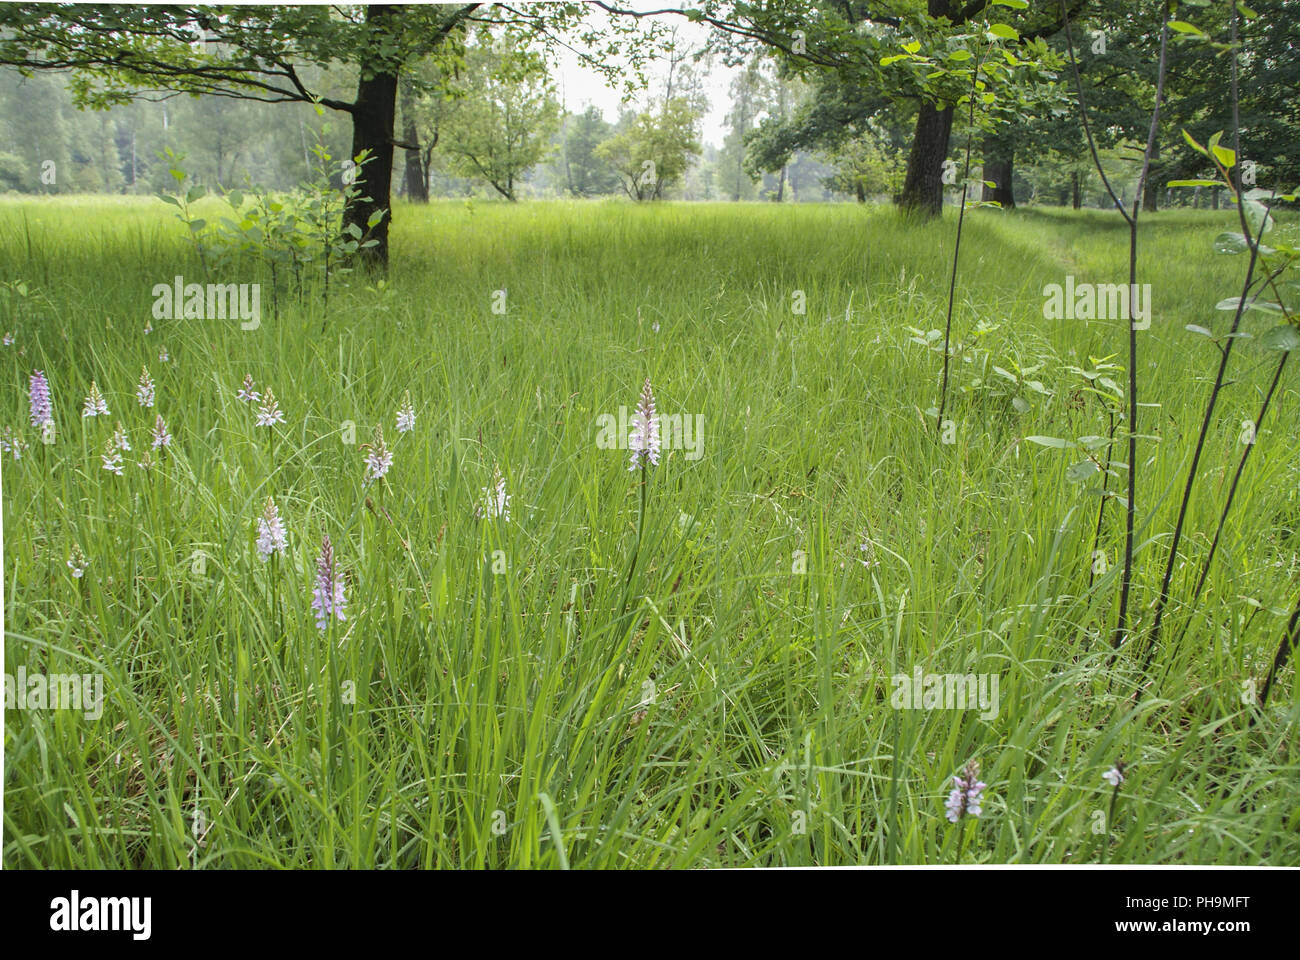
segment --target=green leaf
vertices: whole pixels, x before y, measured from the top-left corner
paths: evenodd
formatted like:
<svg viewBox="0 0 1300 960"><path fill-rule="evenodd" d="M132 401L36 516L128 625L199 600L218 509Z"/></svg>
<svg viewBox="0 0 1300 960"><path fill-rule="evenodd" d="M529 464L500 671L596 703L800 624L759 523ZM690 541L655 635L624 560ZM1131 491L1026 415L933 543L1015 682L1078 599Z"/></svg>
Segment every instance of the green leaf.
<svg viewBox="0 0 1300 960"><path fill-rule="evenodd" d="M1258 236L1271 230L1273 225L1272 218L1266 206L1254 200L1247 199L1243 203L1243 211L1254 235Z"/></svg>
<svg viewBox="0 0 1300 960"><path fill-rule="evenodd" d="M1192 179L1188 180L1172 180L1167 182L1167 187L1210 187L1223 186L1219 181L1207 179Z"/></svg>
<svg viewBox="0 0 1300 960"><path fill-rule="evenodd" d="M1216 143L1211 148L1214 155L1225 168L1230 169L1235 165L1235 151L1230 148L1222 146Z"/></svg>
<svg viewBox="0 0 1300 960"><path fill-rule="evenodd" d="M1196 141L1187 131L1185 128L1181 131L1183 136L1190 146L1199 153L1206 156L1209 156L1207 149Z"/></svg>
<svg viewBox="0 0 1300 960"><path fill-rule="evenodd" d="M1173 20L1168 23L1170 28L1180 33L1189 34L1204 37L1204 32L1194 25L1185 21Z"/></svg>
<svg viewBox="0 0 1300 960"><path fill-rule="evenodd" d="M1261 344L1268 349L1288 352L1295 349L1300 348L1300 329L1290 324L1282 324L1267 331L1260 339Z"/></svg>
<svg viewBox="0 0 1300 960"><path fill-rule="evenodd" d="M206 225L206 220L200 218L193 220L188 224L192 232L196 233L202 230Z"/></svg>
<svg viewBox="0 0 1300 960"><path fill-rule="evenodd" d="M1074 445L1068 440L1053 437L1041 436L1029 436L1024 439L1030 442L1047 447L1058 449L1068 449Z"/></svg>
<svg viewBox="0 0 1300 960"><path fill-rule="evenodd" d="M206 190L202 186L196 185L190 188L186 196L186 203L193 203L198 200L203 198L206 194Z"/></svg>
<svg viewBox="0 0 1300 960"><path fill-rule="evenodd" d="M1214 335L1212 331L1205 327L1193 324L1188 324L1184 327L1189 331L1200 334L1214 340Z"/></svg>
<svg viewBox="0 0 1300 960"><path fill-rule="evenodd" d="M993 0L993 4L1008 7L1014 9L1024 9L1028 8L1027 0Z"/></svg>
<svg viewBox="0 0 1300 960"><path fill-rule="evenodd" d="M1236 232L1224 232L1215 237L1214 248L1218 253L1231 255L1242 253L1250 248L1243 234Z"/></svg>
<svg viewBox="0 0 1300 960"><path fill-rule="evenodd" d="M373 227L383 220L386 213L384 210L373 211L367 221L367 226L372 228Z"/></svg>
<svg viewBox="0 0 1300 960"><path fill-rule="evenodd" d="M989 34L999 38L1011 40L1017 40L1021 37L1014 28L1006 24L996 23L989 27Z"/></svg>
<svg viewBox="0 0 1300 960"><path fill-rule="evenodd" d="M1032 409L1030 404L1024 398L1017 396L1012 399L1012 405L1015 410L1020 413L1027 413Z"/></svg>
<svg viewBox="0 0 1300 960"><path fill-rule="evenodd" d="M1263 312L1282 313L1281 307L1274 302L1265 300L1253 299L1247 302L1246 310L1257 310ZM1235 311L1240 303L1240 297L1233 297L1220 301L1216 306L1216 310Z"/></svg>
<svg viewBox="0 0 1300 960"><path fill-rule="evenodd" d="M1067 472L1067 478L1072 481L1079 482L1087 480L1098 472L1100 468L1093 460L1086 460L1075 464L1070 467Z"/></svg>
<svg viewBox="0 0 1300 960"><path fill-rule="evenodd" d="M972 54L967 50L963 49L959 49L950 52L947 56L947 59L954 61L964 61L971 58Z"/></svg>
<svg viewBox="0 0 1300 960"><path fill-rule="evenodd" d="M158 197L162 201L173 205L179 207L181 206L179 199L177 197L167 194L159 194Z"/></svg>

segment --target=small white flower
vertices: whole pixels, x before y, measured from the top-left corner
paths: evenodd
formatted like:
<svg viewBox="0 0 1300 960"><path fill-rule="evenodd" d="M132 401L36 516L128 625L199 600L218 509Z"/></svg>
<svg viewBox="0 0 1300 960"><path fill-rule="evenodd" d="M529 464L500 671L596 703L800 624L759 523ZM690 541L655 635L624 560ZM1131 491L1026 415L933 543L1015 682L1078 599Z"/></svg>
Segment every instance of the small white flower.
<svg viewBox="0 0 1300 960"><path fill-rule="evenodd" d="M100 392L96 382L92 380L91 390L84 402L82 417L87 418L102 415L107 416L110 412L105 399Z"/></svg>
<svg viewBox="0 0 1300 960"><path fill-rule="evenodd" d="M268 497L263 513L258 519L258 525L259 531L256 543L257 550L264 560L268 560L273 552L285 553L287 543L285 531L272 498Z"/></svg>
<svg viewBox="0 0 1300 960"><path fill-rule="evenodd" d="M259 408L256 420L256 426L272 426L278 422L286 422L272 391L268 389Z"/></svg>
<svg viewBox="0 0 1300 960"><path fill-rule="evenodd" d="M107 471L112 472L119 476L123 473L121 457L112 437L106 443L105 453L101 456L102 468Z"/></svg>
<svg viewBox="0 0 1300 960"><path fill-rule="evenodd" d="M490 519L500 517L508 521L510 519L509 512L510 495L506 493L506 485L498 466L494 471L492 484L488 487L481 488L483 496L480 503L475 509L475 517Z"/></svg>
<svg viewBox="0 0 1300 960"><path fill-rule="evenodd" d="M255 389L255 384L250 374L244 377L243 383L237 394L237 399L245 402L254 403L259 402L261 398L259 393Z"/></svg>
<svg viewBox="0 0 1300 960"><path fill-rule="evenodd" d="M408 432L414 428L416 419L416 415L411 402L409 391L405 393L403 406L399 410L396 416L396 428L399 433L403 433Z"/></svg>
<svg viewBox="0 0 1300 960"><path fill-rule="evenodd" d="M138 402L142 407L151 408L154 406L155 398L155 388L152 380L146 367L142 367L142 373L137 388L136 394Z"/></svg>
<svg viewBox="0 0 1300 960"><path fill-rule="evenodd" d="M655 412L655 405L649 378L646 378L637 407L631 421L632 430L628 442L628 448L630 452L629 470L634 470L647 461L652 465L658 466L661 443L658 418Z"/></svg>

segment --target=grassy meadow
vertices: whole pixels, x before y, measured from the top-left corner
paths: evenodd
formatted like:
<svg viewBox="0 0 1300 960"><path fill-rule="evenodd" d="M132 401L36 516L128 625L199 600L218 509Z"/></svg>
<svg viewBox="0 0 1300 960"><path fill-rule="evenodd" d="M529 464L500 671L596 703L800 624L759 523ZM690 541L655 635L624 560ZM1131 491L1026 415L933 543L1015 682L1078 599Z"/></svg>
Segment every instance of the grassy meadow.
<svg viewBox="0 0 1300 960"><path fill-rule="evenodd" d="M280 293L276 317L265 267L250 263L212 279L263 284L260 323L152 318L153 285L205 280L184 228L157 199L0 199L0 281L25 281L26 294L0 289L0 327L15 339L0 350L0 419L29 445L3 462L5 672L102 674L106 701L98 720L74 710L6 709L3 854L6 867L661 867L978 863L1300 864L1300 708L1290 667L1261 716L1244 693L1264 679L1297 593L1297 371L1283 375L1198 607L1185 606L1277 355L1242 340L1204 452L1162 644L1142 699L1137 650L1112 651L1124 509L1107 500L1096 559L1100 478L1070 479L1078 455L1025 440L1108 434L1107 415L1069 367L1128 362L1124 322L1043 319L1045 284L1127 280L1127 228L1115 212L968 211L957 279L948 443L935 430L942 356L925 334L943 328L956 219L910 225L889 209L823 205L436 202L396 208L387 280L357 274ZM1133 635L1146 628L1218 352L1187 323L1222 329L1231 318L1214 304L1239 293L1246 257L1215 256L1213 237L1235 227L1235 212L1171 211L1142 217L1139 281L1152 284L1153 324L1139 334L1141 403ZM600 417L632 409L648 376L660 415L697 415L699 450L665 449L643 485L625 450L598 443ZM915 673L997 677L998 709L895 709L892 677ZM324 533L344 574L347 616L318 631L310 603ZM952 777L974 759L986 784L980 817L944 818ZM28 422L29 375L48 375L57 433L46 444ZM287 529L287 550L263 561L254 542L268 496ZM285 420L265 427L237 393L246 375L276 398ZM366 484L364 458L378 424L394 459L384 479ZM119 421L131 446L121 476L100 462ZM478 516L498 468L509 496L509 516ZM159 415L173 439L140 469ZM93 379L111 415L81 417ZM409 433L393 427L407 390L418 418ZM156 385L152 409L135 398L143 366ZM1102 776L1120 760L1127 765L1118 789Z"/></svg>

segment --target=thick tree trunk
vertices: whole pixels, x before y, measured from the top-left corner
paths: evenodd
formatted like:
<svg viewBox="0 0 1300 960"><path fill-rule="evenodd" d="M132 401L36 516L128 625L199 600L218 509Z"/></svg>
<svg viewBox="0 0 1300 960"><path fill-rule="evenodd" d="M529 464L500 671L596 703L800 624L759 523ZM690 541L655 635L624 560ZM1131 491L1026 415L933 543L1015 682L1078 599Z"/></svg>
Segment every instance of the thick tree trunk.
<svg viewBox="0 0 1300 960"><path fill-rule="evenodd" d="M928 217L938 216L941 212L943 196L942 169L948 150L953 118L953 108L949 106L941 110L924 100L920 105L912 146L907 165L904 186L898 202L902 210Z"/></svg>
<svg viewBox="0 0 1300 960"><path fill-rule="evenodd" d="M864 187L860 180L855 185L856 198L858 203L865 203L866 196Z"/></svg>
<svg viewBox="0 0 1300 960"><path fill-rule="evenodd" d="M400 85L401 110L404 122L403 137L405 144L404 187L408 200L418 203L427 203L429 199L427 178L419 136L414 116L415 104L414 90L409 81L403 81Z"/></svg>
<svg viewBox="0 0 1300 960"><path fill-rule="evenodd" d="M377 241L375 246L357 251L358 263L387 269L388 241L391 218L391 194L394 147L394 130L398 85L397 70L380 61L377 66L363 63L352 112L353 125L352 158L366 150L369 159L358 175L360 195L348 204L343 217L344 228L354 224L369 238ZM399 27L401 11L399 7L371 5L366 10L367 23L375 33ZM369 217L381 210L385 215L372 227L368 226Z"/></svg>
<svg viewBox="0 0 1300 960"><path fill-rule="evenodd" d="M787 169L784 165L780 168L776 200L778 203L783 202L787 173Z"/></svg>
<svg viewBox="0 0 1300 960"><path fill-rule="evenodd" d="M1081 209L1081 192L1080 175L1078 171L1072 171L1072 208L1076 210Z"/></svg>

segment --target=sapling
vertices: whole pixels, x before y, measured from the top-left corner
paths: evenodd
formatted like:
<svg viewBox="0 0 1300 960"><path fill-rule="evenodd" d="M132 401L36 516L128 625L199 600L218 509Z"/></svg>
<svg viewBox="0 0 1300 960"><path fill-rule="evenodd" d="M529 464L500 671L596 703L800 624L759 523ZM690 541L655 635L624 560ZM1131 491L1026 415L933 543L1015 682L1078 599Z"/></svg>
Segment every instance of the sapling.
<svg viewBox="0 0 1300 960"><path fill-rule="evenodd" d="M1148 136L1131 212L1127 210L1112 186L1100 160L1088 117L1070 26L1069 12L1065 0L1061 0L1062 18L1069 60L1072 68L1081 122L1094 164L1109 195L1129 227L1129 291L1137 288L1138 221L1144 189L1155 147L1164 92L1169 37L1170 1L1165 3L1162 16L1155 99ZM1127 635L1129 603L1132 583L1137 462L1138 394L1137 372L1138 368L1137 325L1129 322L1128 456L1125 548L1119 605L1112 641L1112 647L1118 647Z"/></svg>
<svg viewBox="0 0 1300 960"><path fill-rule="evenodd" d="M1240 5L1234 5L1231 19L1230 70L1233 125L1233 146L1230 150L1219 145L1220 134L1216 133L1204 147L1184 131L1184 137L1193 148L1211 160L1222 180L1235 197L1242 236L1249 251L1249 258L1240 296L1231 302L1234 314L1230 331L1220 349L1220 361L1210 393L1185 483L1143 659L1144 673L1156 654L1187 513L1197 478L1200 459L1208 436L1219 397L1225 384L1226 372L1244 313L1250 304L1249 295L1255 281L1255 271L1260 260L1262 235L1271 227L1271 215L1267 205L1243 195L1240 165L1236 162L1240 155L1239 70L1237 44L1241 13Z"/></svg>

